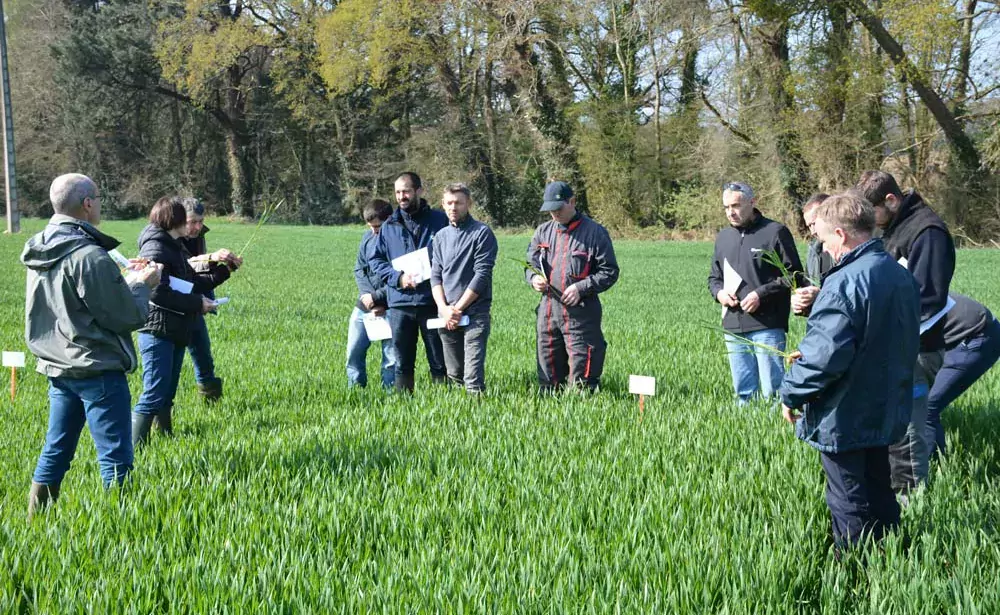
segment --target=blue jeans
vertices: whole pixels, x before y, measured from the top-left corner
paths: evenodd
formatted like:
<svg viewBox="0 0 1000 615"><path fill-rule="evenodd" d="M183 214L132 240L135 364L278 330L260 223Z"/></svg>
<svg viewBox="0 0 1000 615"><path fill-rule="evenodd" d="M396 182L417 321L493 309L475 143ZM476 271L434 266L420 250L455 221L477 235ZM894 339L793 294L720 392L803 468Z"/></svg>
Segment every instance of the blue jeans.
<svg viewBox="0 0 1000 615"><path fill-rule="evenodd" d="M187 349L191 357L197 384L206 384L215 380L214 363L206 320L204 316L198 314Z"/></svg>
<svg viewBox="0 0 1000 615"><path fill-rule="evenodd" d="M936 377L928 395L927 434L927 440L934 454L935 450L945 453L945 434L940 418L943 411L991 368L1000 358L1000 321L994 319L979 336L966 340L946 352L942 366Z"/></svg>
<svg viewBox="0 0 1000 615"><path fill-rule="evenodd" d="M143 369L143 390L133 412L140 414L155 415L172 406L177 389L185 351L185 347L176 345L171 341L145 333L138 333L138 340Z"/></svg>
<svg viewBox="0 0 1000 615"><path fill-rule="evenodd" d="M73 460L84 423L88 425L96 447L101 477L106 487L115 482L121 483L133 467L133 452L130 415L131 398L127 380L124 372L106 372L99 376L82 379L49 377L49 397L50 403L49 420L45 443L33 476L34 482L49 486L60 485Z"/></svg>
<svg viewBox="0 0 1000 615"><path fill-rule="evenodd" d="M349 386L368 386L366 359L367 352L372 343L369 339L364 326L363 320L366 313L356 306L349 317L346 359L347 357L346 369ZM393 387L395 376L395 357L391 339L381 341L382 356L381 367L381 376L383 387L388 388Z"/></svg>
<svg viewBox="0 0 1000 615"><path fill-rule="evenodd" d="M747 344L727 334L725 338L729 359L733 384L735 391L740 403L745 403L757 394L766 398L773 396L780 387L783 379L784 369L781 357L756 346ZM772 347L784 352L786 345L786 332L781 329L768 329L746 333L737 334L756 343Z"/></svg>

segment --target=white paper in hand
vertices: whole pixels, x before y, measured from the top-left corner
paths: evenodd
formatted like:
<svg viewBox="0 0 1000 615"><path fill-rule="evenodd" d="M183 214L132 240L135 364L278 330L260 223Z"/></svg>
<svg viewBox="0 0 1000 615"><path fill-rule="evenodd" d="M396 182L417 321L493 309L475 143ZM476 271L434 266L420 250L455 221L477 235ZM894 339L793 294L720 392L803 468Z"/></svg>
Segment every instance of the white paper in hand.
<svg viewBox="0 0 1000 615"><path fill-rule="evenodd" d="M174 290L183 294L190 294L193 290L194 285L192 283L170 275L169 280L169 286Z"/></svg>
<svg viewBox="0 0 1000 615"><path fill-rule="evenodd" d="M227 297L221 297L216 299L215 300L215 306L217 307L229 303L230 299Z"/></svg>
<svg viewBox="0 0 1000 615"><path fill-rule="evenodd" d="M390 339L392 338L391 328L388 321L385 317L379 317L369 314L363 317L363 322L366 333L370 341L378 341Z"/></svg>
<svg viewBox="0 0 1000 615"><path fill-rule="evenodd" d="M18 367L22 368L25 367L25 353L21 352L2 351L2 367Z"/></svg>
<svg viewBox="0 0 1000 615"><path fill-rule="evenodd" d="M724 281L723 290L729 294L736 295L737 291L744 281L734 268L729 264L728 259L724 259L723 268L723 277ZM728 306L722 306L722 314L723 318L728 310Z"/></svg>
<svg viewBox="0 0 1000 615"><path fill-rule="evenodd" d="M131 264L127 258L116 249L111 249L113 250L108 251L109 256L113 259L120 269L124 272L130 269Z"/></svg>
<svg viewBox="0 0 1000 615"><path fill-rule="evenodd" d="M428 248L422 248L391 260L392 267L397 271L400 271L411 276L415 283L419 284L430 279L431 275L431 266Z"/></svg>
<svg viewBox="0 0 1000 615"><path fill-rule="evenodd" d="M922 335L932 327L946 315L956 304L955 300L949 296L944 308L921 323L919 329L919 333Z"/></svg>
<svg viewBox="0 0 1000 615"><path fill-rule="evenodd" d="M656 379L653 377L634 375L629 375L629 393L647 396L655 396L656 388Z"/></svg>
<svg viewBox="0 0 1000 615"><path fill-rule="evenodd" d="M444 318L435 318L427 320L427 329L440 329L445 327L446 322ZM470 322L469 316L463 315L460 319L458 325L460 327L468 326Z"/></svg>

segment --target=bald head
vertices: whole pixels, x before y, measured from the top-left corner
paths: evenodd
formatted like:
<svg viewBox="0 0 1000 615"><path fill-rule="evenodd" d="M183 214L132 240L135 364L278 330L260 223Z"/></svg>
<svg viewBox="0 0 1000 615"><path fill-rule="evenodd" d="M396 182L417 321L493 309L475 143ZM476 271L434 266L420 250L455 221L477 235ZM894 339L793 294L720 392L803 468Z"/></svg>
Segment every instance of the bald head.
<svg viewBox="0 0 1000 615"><path fill-rule="evenodd" d="M62 214L82 219L86 218L83 205L85 199L97 199L97 185L88 177L81 174L65 174L55 178L50 187L50 199L55 213Z"/></svg>

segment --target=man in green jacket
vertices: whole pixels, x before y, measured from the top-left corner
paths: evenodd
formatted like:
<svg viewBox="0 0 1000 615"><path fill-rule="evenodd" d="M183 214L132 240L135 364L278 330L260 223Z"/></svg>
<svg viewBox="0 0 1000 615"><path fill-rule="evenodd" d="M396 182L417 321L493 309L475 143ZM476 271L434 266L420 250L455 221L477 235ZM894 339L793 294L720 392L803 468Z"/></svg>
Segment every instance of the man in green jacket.
<svg viewBox="0 0 1000 615"><path fill-rule="evenodd" d="M156 264L132 261L124 273L108 253L119 245L118 241L100 232L101 206L97 185L89 178L75 173L56 177L50 188L50 198L55 212L45 229L28 240L20 259L28 269L26 292L26 341L31 352L37 357L37 371L49 377L49 421L45 444L37 464L29 496L29 516L58 497L61 482L72 461L84 423L88 425L96 446L101 475L106 486L122 482L132 467L131 400L126 375L138 365L130 333L145 324L150 290L160 282L160 269Z"/></svg>

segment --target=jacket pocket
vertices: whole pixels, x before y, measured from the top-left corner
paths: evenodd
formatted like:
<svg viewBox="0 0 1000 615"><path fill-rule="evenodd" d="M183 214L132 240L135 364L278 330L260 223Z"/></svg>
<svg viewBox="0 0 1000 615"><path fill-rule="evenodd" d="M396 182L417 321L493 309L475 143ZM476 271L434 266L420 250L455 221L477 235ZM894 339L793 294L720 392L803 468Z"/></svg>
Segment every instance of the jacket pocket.
<svg viewBox="0 0 1000 615"><path fill-rule="evenodd" d="M591 254L587 251L574 250L571 253L569 273L569 277L573 279L578 280L585 278L590 274L591 264Z"/></svg>

